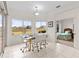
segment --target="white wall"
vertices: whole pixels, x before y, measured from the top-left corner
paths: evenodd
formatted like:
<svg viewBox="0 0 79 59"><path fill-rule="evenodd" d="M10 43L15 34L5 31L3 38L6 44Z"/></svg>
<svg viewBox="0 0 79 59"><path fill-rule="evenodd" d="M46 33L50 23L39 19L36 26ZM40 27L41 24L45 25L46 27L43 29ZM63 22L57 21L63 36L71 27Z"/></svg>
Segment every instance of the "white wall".
<svg viewBox="0 0 79 59"><path fill-rule="evenodd" d="M74 42L74 47L78 49L79 49L79 12L74 20L74 39L75 37Z"/></svg>
<svg viewBox="0 0 79 59"><path fill-rule="evenodd" d="M71 18L72 19L67 19L63 20L63 28L66 29L64 28L69 28L73 29L73 19Z"/></svg>
<svg viewBox="0 0 79 59"><path fill-rule="evenodd" d="M56 46L56 21L53 21L53 27L48 27L47 31L48 33L48 40L51 44L52 42L52 47L55 48ZM52 20L51 19L51 21L52 21Z"/></svg>

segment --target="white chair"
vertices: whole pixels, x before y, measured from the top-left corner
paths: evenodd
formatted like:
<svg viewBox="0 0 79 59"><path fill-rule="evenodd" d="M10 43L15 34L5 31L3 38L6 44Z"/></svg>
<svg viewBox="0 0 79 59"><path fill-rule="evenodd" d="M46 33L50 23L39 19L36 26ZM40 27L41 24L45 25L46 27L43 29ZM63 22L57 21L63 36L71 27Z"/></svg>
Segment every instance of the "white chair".
<svg viewBox="0 0 79 59"><path fill-rule="evenodd" d="M32 50L33 52L36 48L39 53L40 49L42 49L42 46L46 47L46 35L35 35L35 39L32 44Z"/></svg>
<svg viewBox="0 0 79 59"><path fill-rule="evenodd" d="M42 35L41 38L42 39L41 44L41 48L45 47L46 48L47 43L48 45L47 40L47 35Z"/></svg>
<svg viewBox="0 0 79 59"><path fill-rule="evenodd" d="M25 37L26 36L21 36L21 37L23 40L25 44L25 47L23 47L20 49L23 53L29 50L29 46L28 41Z"/></svg>
<svg viewBox="0 0 79 59"><path fill-rule="evenodd" d="M39 53L40 47L40 41L41 43L40 36L39 35L35 35L35 40L32 41L32 50L33 52L36 48Z"/></svg>

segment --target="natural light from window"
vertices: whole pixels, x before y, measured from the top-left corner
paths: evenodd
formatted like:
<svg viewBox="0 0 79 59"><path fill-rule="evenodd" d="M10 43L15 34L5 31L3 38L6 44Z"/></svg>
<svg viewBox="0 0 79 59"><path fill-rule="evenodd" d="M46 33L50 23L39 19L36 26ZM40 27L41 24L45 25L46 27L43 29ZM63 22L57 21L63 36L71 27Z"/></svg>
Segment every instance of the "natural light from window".
<svg viewBox="0 0 79 59"><path fill-rule="evenodd" d="M25 34L30 34L28 35L32 34L31 25L31 21L25 20L27 21L24 20L12 19L12 35L16 35Z"/></svg>
<svg viewBox="0 0 79 59"><path fill-rule="evenodd" d="M44 21L37 21L36 24L36 29L38 33L46 33L46 22Z"/></svg>

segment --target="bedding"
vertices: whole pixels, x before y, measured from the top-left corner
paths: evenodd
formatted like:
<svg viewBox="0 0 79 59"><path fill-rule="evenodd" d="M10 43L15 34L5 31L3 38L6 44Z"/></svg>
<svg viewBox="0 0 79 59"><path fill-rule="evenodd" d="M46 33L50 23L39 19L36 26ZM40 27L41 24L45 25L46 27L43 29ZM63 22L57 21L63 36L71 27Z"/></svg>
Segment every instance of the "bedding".
<svg viewBox="0 0 79 59"><path fill-rule="evenodd" d="M66 32L64 33L57 33L57 39L68 40L72 39L71 38L71 34Z"/></svg>
<svg viewBox="0 0 79 59"><path fill-rule="evenodd" d="M68 40L70 40L74 38L73 34L73 30L70 28L65 28L63 33L57 33L57 39Z"/></svg>

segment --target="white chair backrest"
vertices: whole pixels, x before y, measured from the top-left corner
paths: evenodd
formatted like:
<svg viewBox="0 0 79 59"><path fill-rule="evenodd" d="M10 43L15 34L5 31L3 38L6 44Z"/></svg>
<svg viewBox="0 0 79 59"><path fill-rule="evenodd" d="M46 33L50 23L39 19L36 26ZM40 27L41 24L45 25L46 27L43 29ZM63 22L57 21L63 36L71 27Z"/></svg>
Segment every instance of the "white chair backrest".
<svg viewBox="0 0 79 59"><path fill-rule="evenodd" d="M47 39L47 35L46 34L42 34L44 35L41 35L42 40L46 40Z"/></svg>
<svg viewBox="0 0 79 59"><path fill-rule="evenodd" d="M35 39L34 42L40 42L44 40L47 40L47 35L35 35Z"/></svg>
<svg viewBox="0 0 79 59"><path fill-rule="evenodd" d="M40 36L38 35L36 35L35 38L35 42L40 42L41 40Z"/></svg>

